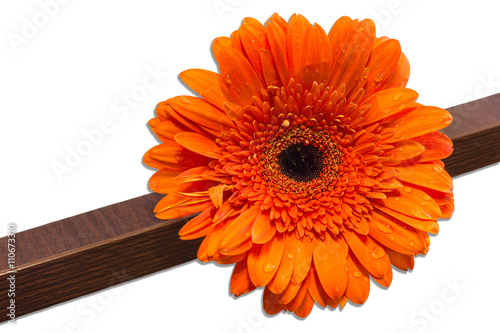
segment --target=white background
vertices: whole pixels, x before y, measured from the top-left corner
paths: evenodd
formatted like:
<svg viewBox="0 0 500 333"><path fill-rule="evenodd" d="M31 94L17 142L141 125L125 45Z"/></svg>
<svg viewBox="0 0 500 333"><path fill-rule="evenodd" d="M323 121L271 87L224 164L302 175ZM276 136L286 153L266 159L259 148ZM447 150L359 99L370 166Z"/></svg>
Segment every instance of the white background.
<svg viewBox="0 0 500 333"><path fill-rule="evenodd" d="M217 69L209 50L213 37L228 35L239 26L244 16L252 16L263 22L276 11L287 19L296 11L328 31L337 18L343 15L376 20L378 34L399 39L412 67L409 86L420 93L419 102L444 108L500 92L500 45L498 35L499 6L496 1L367 0L363 1L278 1L223 0L173 1L70 1L48 9L53 16L43 15L43 1L26 0L17 2L2 2L0 6L0 153L0 236L7 235L7 222L16 222L19 231L148 193L147 182L153 171L141 165L142 154L157 142L146 126L157 102L188 92L178 80L177 73L189 68ZM499 331L498 318L500 290L497 273L498 255L500 166L494 165L455 179L456 212L452 219L442 222L439 236L431 238L430 253L424 258L417 258L415 270L409 274L395 273L392 285L387 291L374 286L365 305L358 307L348 304L343 311L314 309L305 321L284 313L271 318L261 312L261 290L236 300L229 296L229 280L232 268L194 262L20 318L15 325L2 324L2 332L162 332L167 331L240 332L301 332L305 330L394 332ZM54 163L66 164L68 150L86 147L89 153L58 178L53 168ZM113 125L94 145L84 147L85 133L97 129L105 118ZM134 106L126 107L122 98L135 93ZM151 70L159 70L158 85L147 77ZM148 79L148 89L141 88L144 79ZM35 30L26 27L35 22Z"/></svg>

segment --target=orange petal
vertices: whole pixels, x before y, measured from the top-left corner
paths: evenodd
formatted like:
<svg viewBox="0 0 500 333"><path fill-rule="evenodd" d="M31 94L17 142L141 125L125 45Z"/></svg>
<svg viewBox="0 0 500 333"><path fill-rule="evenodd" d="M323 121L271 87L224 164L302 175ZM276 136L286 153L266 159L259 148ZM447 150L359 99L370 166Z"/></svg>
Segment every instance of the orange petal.
<svg viewBox="0 0 500 333"><path fill-rule="evenodd" d="M430 220L424 220L411 217L390 209L384 206L377 203L372 203L375 208L405 223L414 228L435 234L439 232L439 225L436 221Z"/></svg>
<svg viewBox="0 0 500 333"><path fill-rule="evenodd" d="M294 311L299 308L307 294L308 294L307 289L307 284L303 283L295 297L289 302L287 304L287 310L295 312Z"/></svg>
<svg viewBox="0 0 500 333"><path fill-rule="evenodd" d="M301 72L294 76L307 89L309 89L315 81L319 84L327 84L332 64L332 60L331 49L328 38L324 30L317 24L313 26L309 26L306 31L305 36L304 46L302 50L302 61Z"/></svg>
<svg viewBox="0 0 500 333"><path fill-rule="evenodd" d="M289 28L287 32L287 52L288 60L290 71L291 76L299 80L302 75L304 63L303 58L306 54L305 49L305 40L306 32L311 25L304 16L295 14L290 17L289 22Z"/></svg>
<svg viewBox="0 0 500 333"><path fill-rule="evenodd" d="M190 200L182 204L172 208L165 210L156 213L156 217L160 219L174 219L189 216L202 211L206 210L212 206L212 202L208 199L209 200ZM171 196L170 193L167 197Z"/></svg>
<svg viewBox="0 0 500 333"><path fill-rule="evenodd" d="M219 245L219 251L224 255L236 255L248 251L252 247L251 238L251 229L256 218L260 211L260 207L255 205L244 211L238 216L227 224L221 236Z"/></svg>
<svg viewBox="0 0 500 333"><path fill-rule="evenodd" d="M384 152L384 156L390 158L397 160L407 160L415 157L421 155L425 151L425 147L417 142L412 140L404 140L402 141L396 142L392 144L394 148Z"/></svg>
<svg viewBox="0 0 500 333"><path fill-rule="evenodd" d="M293 300L297 295L301 288L302 284L303 283L295 284L291 281L282 293L276 295L276 298L279 303L283 304L287 304Z"/></svg>
<svg viewBox="0 0 500 333"><path fill-rule="evenodd" d="M369 294L370 288L369 274L363 266L357 260L350 252L348 255L348 263L349 273L347 286L345 294L353 303L358 304L363 304L366 300Z"/></svg>
<svg viewBox="0 0 500 333"><path fill-rule="evenodd" d="M425 200L426 193L415 188L410 188L407 186L408 189L404 190L400 189L395 189L390 192L386 193L387 198L383 200L374 199L374 201L393 210L412 217L425 220L435 220L441 217L441 210L434 200ZM406 192L410 189L410 193Z"/></svg>
<svg viewBox="0 0 500 333"><path fill-rule="evenodd" d="M165 194L169 192L170 187L175 177L181 172L177 170L159 170L150 178L149 183L149 188L153 191Z"/></svg>
<svg viewBox="0 0 500 333"><path fill-rule="evenodd" d="M325 308L327 304L326 300L327 296L322 287L316 272L314 265L312 265L307 278L306 283L307 283L308 289L309 294L315 302L319 305Z"/></svg>
<svg viewBox="0 0 500 333"><path fill-rule="evenodd" d="M156 135L162 142L167 142L174 139L175 134L180 132L190 130L181 124L174 120L173 121L167 120L160 122L158 118L152 118L148 123L152 130Z"/></svg>
<svg viewBox="0 0 500 333"><path fill-rule="evenodd" d="M332 73L328 85L334 90L338 90L343 83L346 87L346 94L350 94L349 93L356 83L356 78L359 78L362 74L366 66L373 45L375 33L375 26L371 20L364 20L366 21L359 22L355 29L356 30L346 41L343 45L341 50L333 66Z"/></svg>
<svg viewBox="0 0 500 333"><path fill-rule="evenodd" d="M347 246L341 237L332 238L328 232L325 232L324 241L318 238L314 238L313 255L314 265L323 288L328 296L332 298L337 298L343 295L347 284L347 274L346 270L347 264Z"/></svg>
<svg viewBox="0 0 500 333"><path fill-rule="evenodd" d="M369 69L369 74L364 87L365 89L365 96L368 96L375 92L380 90L381 86L394 71L401 55L401 47L399 41L393 39L389 39L374 48L370 56L367 66Z"/></svg>
<svg viewBox="0 0 500 333"><path fill-rule="evenodd" d="M450 156L453 151L453 145L451 140L444 134L440 132L433 132L425 135L413 138L413 140L417 142L423 146L425 150L422 154L413 160L420 162L425 162L435 160L441 160Z"/></svg>
<svg viewBox="0 0 500 333"><path fill-rule="evenodd" d="M372 218L370 226L370 233L369 235L386 247L407 255L416 255L422 253L425 246L420 237L416 229L380 211L372 211Z"/></svg>
<svg viewBox="0 0 500 333"><path fill-rule="evenodd" d="M388 248L386 248L386 252L389 257L392 264L393 265L397 268L404 271L413 270L414 264L414 257L411 255L406 255L392 250Z"/></svg>
<svg viewBox="0 0 500 333"><path fill-rule="evenodd" d="M230 119L219 109L206 102L200 98L188 96L179 96L168 100L169 105L175 109L179 114L193 122L200 125L214 130L219 132L228 130L234 126Z"/></svg>
<svg viewBox="0 0 500 333"><path fill-rule="evenodd" d="M375 277L379 278L383 278L387 272L387 261L389 260L383 248L377 245L370 237L372 230L370 226L370 231L368 236L360 235L348 229L341 233L358 261L363 265L368 272Z"/></svg>
<svg viewBox="0 0 500 333"><path fill-rule="evenodd" d="M270 50L269 43L267 40L267 36L265 27L260 22L253 18L245 17L239 31L242 45L246 55L255 71L259 76L262 82L264 82L263 67L261 61L261 50Z"/></svg>
<svg viewBox="0 0 500 333"><path fill-rule="evenodd" d="M328 36L332 50L332 58L334 62L337 58L339 53L340 53L345 42L355 31L354 28L356 25L358 20L353 20L347 16L343 16L337 20L329 31Z"/></svg>
<svg viewBox="0 0 500 333"><path fill-rule="evenodd" d="M215 207L218 208L222 206L223 200L223 193L226 186L224 184L220 184L209 188L208 191L210 198L212 201Z"/></svg>
<svg viewBox="0 0 500 333"><path fill-rule="evenodd" d="M293 254L297 251L294 246L296 243L294 240L290 241L290 237L295 238L294 232L286 232L284 236L285 237L284 241L285 243L283 253L283 257L281 261L277 272L275 276L267 286L274 294L279 294L283 292L289 284L291 279L293 270L294 270L295 260L296 260Z"/></svg>
<svg viewBox="0 0 500 333"><path fill-rule="evenodd" d="M388 288L392 282L393 274L392 268L390 260L387 260L387 273L384 277L380 279L375 277L373 277L374 281L376 282L383 287Z"/></svg>
<svg viewBox="0 0 500 333"><path fill-rule="evenodd" d="M247 263L250 277L254 285L261 287L267 285L275 275L281 262L284 246L284 235L277 233L272 240L262 245L255 245L249 253Z"/></svg>
<svg viewBox="0 0 500 333"><path fill-rule="evenodd" d="M282 19L278 16L273 15L266 24L266 30L268 37L270 48L276 68L282 83L288 83L290 78L290 74L288 61L287 56L287 46L286 42L287 30L288 24L283 24Z"/></svg>
<svg viewBox="0 0 500 333"><path fill-rule="evenodd" d="M400 174L396 178L405 182L447 193L453 192L453 183L451 178L447 172L440 166L440 163L432 162L425 163L407 164L398 166L393 168Z"/></svg>
<svg viewBox="0 0 500 333"><path fill-rule="evenodd" d="M290 252L286 255L290 256L291 253L294 259L294 267L292 275L291 280L294 284L299 284L306 278L311 266L312 258L313 243L303 238L298 239L295 233L291 232L289 237L286 238L287 243L290 247Z"/></svg>
<svg viewBox="0 0 500 333"><path fill-rule="evenodd" d="M222 110L222 102L234 102L234 99L224 85L224 82L220 74L211 71L200 69L190 69L180 73L179 76L181 80L202 97L206 101L212 105Z"/></svg>
<svg viewBox="0 0 500 333"><path fill-rule="evenodd" d="M262 244L266 243L271 240L274 236L276 232L276 228L271 223L269 216L269 211L261 211L254 224L252 230L252 241L257 244Z"/></svg>
<svg viewBox="0 0 500 333"><path fill-rule="evenodd" d="M214 260L222 254L218 251L221 238L225 230L226 223L220 223L215 225L205 238L203 242L207 241L207 246L206 250L207 254L207 260ZM225 253L221 255L230 255ZM242 253L237 253L240 254Z"/></svg>
<svg viewBox="0 0 500 333"><path fill-rule="evenodd" d="M405 87L408 81L410 74L410 65L408 60L404 53L401 53L397 66L393 73L389 75L387 79L382 82L380 89L385 89L394 88Z"/></svg>
<svg viewBox="0 0 500 333"><path fill-rule="evenodd" d="M189 130L196 132L200 134L210 136L210 133L203 129L204 128L200 125L183 116L171 106L171 102L181 97L177 97L158 104L157 111L160 106L164 108L165 112L176 125L181 126L185 126Z"/></svg>
<svg viewBox="0 0 500 333"><path fill-rule="evenodd" d="M277 299L277 295L276 295L269 290L269 288L265 288L264 290L263 297L263 307L266 313L270 315L274 315L280 312L285 309L285 306L280 303Z"/></svg>
<svg viewBox="0 0 500 333"><path fill-rule="evenodd" d="M212 45L212 51L216 60L219 57L222 49L228 47L233 47L233 41L228 37L222 36L224 37L218 37L213 40Z"/></svg>
<svg viewBox="0 0 500 333"><path fill-rule="evenodd" d="M182 171L202 165L207 165L210 161L210 159L195 153L183 147L174 141L169 142L158 145L150 149L144 156L144 162L148 165L154 168L161 169L179 170Z"/></svg>
<svg viewBox="0 0 500 333"><path fill-rule="evenodd" d="M223 47L220 51L220 55L216 58L218 62L221 74L223 78L226 89L228 89L231 94L242 106L251 105L253 100L252 97L258 93L259 89L264 88L257 74L247 59L237 50L231 47Z"/></svg>
<svg viewBox="0 0 500 333"><path fill-rule="evenodd" d="M213 140L206 137L200 134L192 132L183 132L176 134L175 139L181 146L201 155L204 156L215 159L219 159L222 158L221 149Z"/></svg>
<svg viewBox="0 0 500 333"><path fill-rule="evenodd" d="M310 294L306 293L300 306L295 309L294 311L297 316L301 318L304 318L308 316L312 310L312 309L314 305L314 301Z"/></svg>
<svg viewBox="0 0 500 333"><path fill-rule="evenodd" d="M379 133L382 135L395 130L394 135L385 140L389 144L391 143L424 135L441 129L449 125L453 119L450 113L443 109L431 106L416 106L405 111L391 118L388 123L383 126L387 127Z"/></svg>
<svg viewBox="0 0 500 333"><path fill-rule="evenodd" d="M230 284L230 292L236 296L240 296L253 290L256 288L252 283L249 277L247 267L246 260L242 260L237 263L236 264L233 271Z"/></svg>
<svg viewBox="0 0 500 333"><path fill-rule="evenodd" d="M363 126L373 123L391 115L401 112L407 104L409 104L417 99L418 93L413 90L405 88L394 88L392 89L383 90L369 96L360 106L371 105L370 109L363 115L363 121L358 125Z"/></svg>
<svg viewBox="0 0 500 333"><path fill-rule="evenodd" d="M212 218L215 213L216 208L212 206L204 211L200 214L195 217L188 222L180 229L179 233L180 239L184 240L195 239L206 236L210 230L210 228L212 225Z"/></svg>
<svg viewBox="0 0 500 333"><path fill-rule="evenodd" d="M271 52L267 50L261 50L261 60L262 68L264 79L265 84L268 86L275 86L279 87L282 86L280 76L276 67L274 63L273 56Z"/></svg>

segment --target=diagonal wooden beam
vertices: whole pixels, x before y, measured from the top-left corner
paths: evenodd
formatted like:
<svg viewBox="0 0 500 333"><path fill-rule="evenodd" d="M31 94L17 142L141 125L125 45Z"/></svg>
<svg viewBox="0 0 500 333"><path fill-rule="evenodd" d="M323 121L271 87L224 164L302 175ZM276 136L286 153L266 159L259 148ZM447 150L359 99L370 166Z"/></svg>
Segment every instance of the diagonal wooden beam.
<svg viewBox="0 0 500 333"><path fill-rule="evenodd" d="M17 317L66 301L190 261L196 258L196 252L201 240L185 241L178 240L178 231L189 218L165 221L154 217L153 208L163 195L152 193L21 232L15 234L15 274L8 266L8 237L0 238L0 322L9 320L8 313L11 299L15 299L15 313ZM500 93L448 109L455 119L452 125L442 131L454 141L454 154L445 160L447 170L453 177L500 161ZM11 286L11 275L15 280L15 297L5 297Z"/></svg>

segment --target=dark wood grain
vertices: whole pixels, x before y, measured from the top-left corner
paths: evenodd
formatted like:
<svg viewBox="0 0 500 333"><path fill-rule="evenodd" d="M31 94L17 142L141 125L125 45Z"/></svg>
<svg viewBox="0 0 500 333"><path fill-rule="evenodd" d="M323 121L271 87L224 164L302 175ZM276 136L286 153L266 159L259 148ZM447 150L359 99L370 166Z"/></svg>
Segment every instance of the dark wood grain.
<svg viewBox="0 0 500 333"><path fill-rule="evenodd" d="M444 160L446 169L451 176L457 176L500 161L500 94L496 94L491 96L460 105L447 109L453 116L453 121L451 125L441 131L452 139L454 146L454 152L450 157Z"/></svg>
<svg viewBox="0 0 500 333"><path fill-rule="evenodd" d="M16 234L16 318L23 315L69 300L187 262L196 258L196 252L201 240L189 241L178 240L178 231L189 218L168 221L160 220L154 217L153 208L162 196L153 193L24 231ZM445 160L447 170L453 177L500 161L500 93L477 101L450 108L455 121L443 131L454 141L454 154ZM7 278L10 274L7 264L7 236L0 240L0 322L7 321L6 310L9 300L6 296L9 285Z"/></svg>

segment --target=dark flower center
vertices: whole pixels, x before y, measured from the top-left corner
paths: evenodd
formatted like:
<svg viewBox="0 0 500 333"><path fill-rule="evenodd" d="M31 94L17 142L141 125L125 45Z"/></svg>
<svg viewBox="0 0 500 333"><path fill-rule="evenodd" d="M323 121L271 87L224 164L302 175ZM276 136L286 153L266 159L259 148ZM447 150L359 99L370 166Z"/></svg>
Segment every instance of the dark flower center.
<svg viewBox="0 0 500 333"><path fill-rule="evenodd" d="M308 182L319 177L324 167L324 157L322 152L316 147L314 145L301 143L298 143L291 145L281 152L278 156L278 162L279 168L282 174L298 182Z"/></svg>

